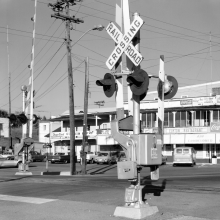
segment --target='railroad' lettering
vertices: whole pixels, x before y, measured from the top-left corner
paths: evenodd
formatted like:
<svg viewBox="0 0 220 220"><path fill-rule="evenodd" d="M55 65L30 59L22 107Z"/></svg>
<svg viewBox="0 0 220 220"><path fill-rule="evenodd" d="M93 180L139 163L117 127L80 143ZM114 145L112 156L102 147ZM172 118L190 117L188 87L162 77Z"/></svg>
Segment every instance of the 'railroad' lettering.
<svg viewBox="0 0 220 220"><path fill-rule="evenodd" d="M111 24L107 27L107 31L111 31L111 30L113 27L114 26L110 23Z"/></svg>
<svg viewBox="0 0 220 220"><path fill-rule="evenodd" d="M112 56L112 57L115 61L117 58L117 54L113 53Z"/></svg>
<svg viewBox="0 0 220 220"><path fill-rule="evenodd" d="M136 20L135 20L134 24L137 28L138 27L140 26L140 22Z"/></svg>

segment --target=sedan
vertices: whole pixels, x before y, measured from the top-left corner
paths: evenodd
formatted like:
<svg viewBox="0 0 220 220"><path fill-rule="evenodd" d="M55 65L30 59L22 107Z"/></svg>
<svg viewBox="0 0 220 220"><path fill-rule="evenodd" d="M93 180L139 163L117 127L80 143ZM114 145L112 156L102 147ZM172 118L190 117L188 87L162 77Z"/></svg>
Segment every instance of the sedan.
<svg viewBox="0 0 220 220"><path fill-rule="evenodd" d="M14 156L8 156L8 158L0 158L0 167L18 167L20 163L21 163L23 162L19 159L15 159Z"/></svg>
<svg viewBox="0 0 220 220"><path fill-rule="evenodd" d="M162 164L160 165L166 165L167 159L167 157L162 154Z"/></svg>

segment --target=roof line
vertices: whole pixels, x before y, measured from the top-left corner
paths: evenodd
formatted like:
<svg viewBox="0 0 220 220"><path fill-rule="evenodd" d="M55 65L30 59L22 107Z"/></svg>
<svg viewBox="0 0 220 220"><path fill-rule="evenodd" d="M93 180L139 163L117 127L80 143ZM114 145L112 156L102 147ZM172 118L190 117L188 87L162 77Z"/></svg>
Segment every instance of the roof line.
<svg viewBox="0 0 220 220"><path fill-rule="evenodd" d="M178 90L186 89L189 88L193 88L202 86L206 86L214 84L216 84L220 83L220 81L215 81L217 82L213 82L201 84L194 85L182 87L179 87ZM158 92L156 91L151 91L153 92L149 92L146 94L153 94Z"/></svg>

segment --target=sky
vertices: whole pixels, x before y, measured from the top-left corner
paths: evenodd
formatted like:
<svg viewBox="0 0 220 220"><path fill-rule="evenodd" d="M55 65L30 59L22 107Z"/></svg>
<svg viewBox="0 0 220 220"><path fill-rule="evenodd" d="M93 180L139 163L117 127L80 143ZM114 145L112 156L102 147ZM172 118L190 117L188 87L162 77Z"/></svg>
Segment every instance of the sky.
<svg viewBox="0 0 220 220"><path fill-rule="evenodd" d="M134 12L138 12L145 23L140 30L141 41L140 46L140 52L144 58L140 67L149 74L158 75L160 54L165 56L165 73L176 78L180 87L210 82L219 81L220 76L218 72L220 65L220 0L129 0L131 21ZM69 101L66 48L65 41L65 23L52 17L53 12L47 3L55 3L55 0L37 0L34 72L35 107L34 114L47 117L58 116L69 109ZM22 98L21 85L27 85L30 74L31 52L32 45L33 23L31 19L34 15L34 0L0 0L0 72L1 77L0 84L0 109L9 111L9 74L11 78L11 113L22 112ZM72 47L72 58L74 89L74 98L75 112L84 107L85 59L89 57L89 108L97 108L96 101L104 101L104 107L115 107L115 97L106 98L101 87L96 86L96 80L103 78L105 73L110 72L105 63L115 47L115 43L104 29L103 31L90 31ZM82 23L72 25L71 38L73 44L87 31L97 25L101 24L106 27L111 21L115 23L115 16L116 4L115 0L84 0L70 7L70 14L85 21ZM150 79L149 91L156 91L158 79ZM126 82L124 88L124 99L126 102ZM7 41L7 25L8 27L8 44ZM122 66L125 68L125 61Z"/></svg>

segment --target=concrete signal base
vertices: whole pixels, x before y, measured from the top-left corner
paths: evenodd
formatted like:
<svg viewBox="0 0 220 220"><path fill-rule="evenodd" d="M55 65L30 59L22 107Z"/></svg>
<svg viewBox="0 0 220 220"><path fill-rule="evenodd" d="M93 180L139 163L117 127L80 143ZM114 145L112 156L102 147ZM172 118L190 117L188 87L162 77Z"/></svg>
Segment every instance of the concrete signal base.
<svg viewBox="0 0 220 220"><path fill-rule="evenodd" d="M22 163L18 165L20 166L18 168L19 172L16 172L15 175L32 175L32 172L28 172L29 168L28 164L24 164Z"/></svg>
<svg viewBox="0 0 220 220"><path fill-rule="evenodd" d="M146 217L154 214L158 212L159 211L157 207L158 206L149 206L149 204L145 203L147 204L139 204L132 206L128 206L116 207L114 214L114 216L118 217L122 217L134 219L142 219Z"/></svg>

